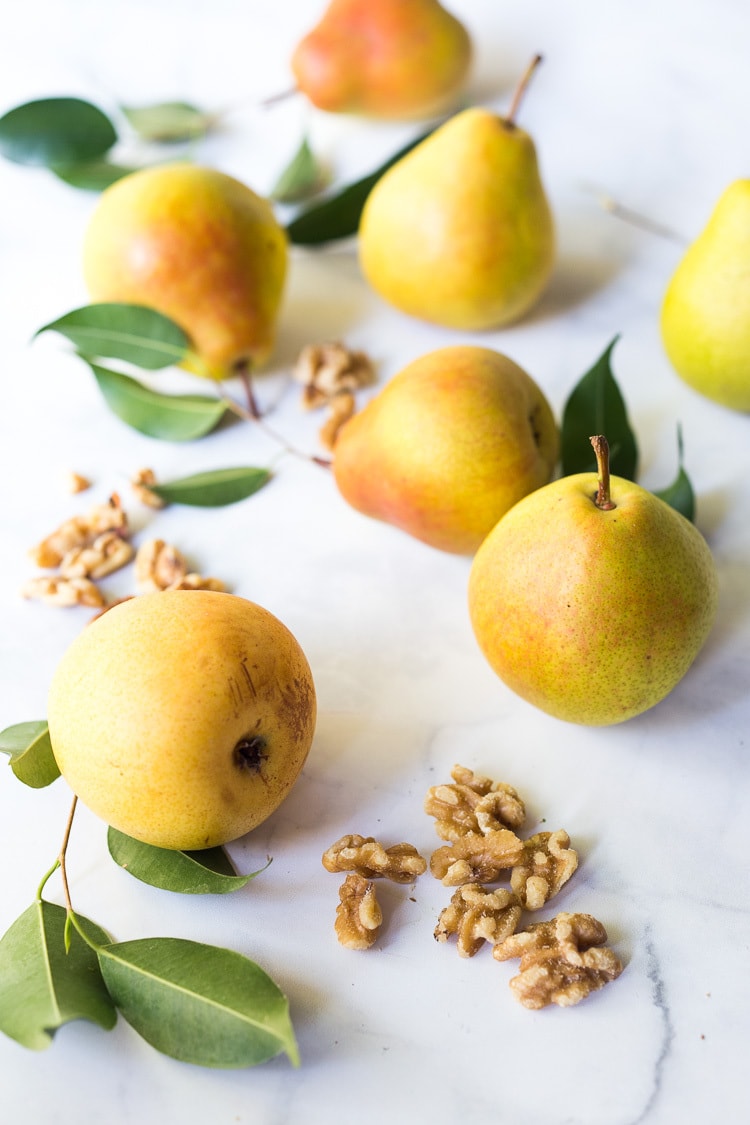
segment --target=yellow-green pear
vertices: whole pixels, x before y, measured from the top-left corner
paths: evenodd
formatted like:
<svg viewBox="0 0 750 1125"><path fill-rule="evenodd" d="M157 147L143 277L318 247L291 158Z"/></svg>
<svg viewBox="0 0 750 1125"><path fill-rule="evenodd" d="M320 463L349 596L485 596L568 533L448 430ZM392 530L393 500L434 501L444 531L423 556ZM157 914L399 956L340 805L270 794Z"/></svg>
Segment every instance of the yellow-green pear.
<svg viewBox="0 0 750 1125"><path fill-rule="evenodd" d="M223 844L245 834L268 817L290 792L306 759L315 730L316 702L311 670L297 641L277 618L257 604L224 592L176 590L138 596L115 606L87 626L63 655L50 686L48 716L50 736L57 765L75 793L94 813L124 833L152 845L177 850L201 849Z"/></svg>
<svg viewBox="0 0 750 1125"><path fill-rule="evenodd" d="M750 411L750 179L740 179L731 184L721 196L705 229L688 250L679 264L667 288L661 312L661 332L666 352L677 373L691 386L709 399L739 411Z"/></svg>
<svg viewBox="0 0 750 1125"><path fill-rule="evenodd" d="M384 299L405 313L445 326L468 331L491 329L517 320L534 305L548 282L555 258L554 222L540 176L535 147L531 137L514 123L514 107L506 118L476 106L455 115L385 173L375 185L364 206L359 229L359 258L365 278Z"/></svg>
<svg viewBox="0 0 750 1125"><path fill-rule="evenodd" d="M606 442L600 437L595 441L600 474L584 473L556 480L522 500L499 521L478 551L472 565L469 586L470 617L480 647L495 672L518 695L557 718L585 725L613 725L646 711L666 696L684 676L710 632L717 608L717 572L709 547L695 526L660 499L628 480L609 476Z"/></svg>
<svg viewBox="0 0 750 1125"><path fill-rule="evenodd" d="M184 365L199 374L219 380L264 361L272 349L287 267L287 239L269 203L241 182L219 171L186 163L172 163L139 170L117 181L103 193L90 220L84 243L84 276L93 301L148 305L177 322L191 339L192 355Z"/></svg>
<svg viewBox="0 0 750 1125"><path fill-rule="evenodd" d="M358 511L398 527L426 543L449 553L472 554L501 516L524 495L549 481L558 455L558 431L551 408L539 386L520 366L494 350L473 346L453 346L430 352L407 365L358 413L345 424L335 442L333 471L340 493Z"/></svg>

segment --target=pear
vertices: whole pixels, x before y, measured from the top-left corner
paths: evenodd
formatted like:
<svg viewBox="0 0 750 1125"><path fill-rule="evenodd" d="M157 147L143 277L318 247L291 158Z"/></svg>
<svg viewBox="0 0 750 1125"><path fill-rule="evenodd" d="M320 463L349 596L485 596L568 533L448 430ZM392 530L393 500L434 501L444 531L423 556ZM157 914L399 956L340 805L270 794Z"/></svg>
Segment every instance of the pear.
<svg viewBox="0 0 750 1125"><path fill-rule="evenodd" d="M456 114L388 170L375 185L365 203L359 229L359 253L361 268L370 285L387 301L403 312L444 326L469 331L491 329L517 320L538 300L552 271L555 249L553 220L541 180L534 143L515 123L514 115L532 68L528 69L507 118L476 106Z"/></svg>
<svg viewBox="0 0 750 1125"><path fill-rule="evenodd" d="M189 336L193 352L185 367L215 380L263 363L271 352L287 268L287 239L268 202L239 181L214 169L178 162L144 169L122 178L104 192L90 220L84 243L84 275L92 300L144 304L174 319Z"/></svg>
<svg viewBox="0 0 750 1125"><path fill-rule="evenodd" d="M318 25L297 45L290 62L298 87L316 107L332 112L347 112L385 118L415 118L433 115L447 108L463 86L471 63L471 41L464 25L434 0L332 0Z"/></svg>
<svg viewBox="0 0 750 1125"><path fill-rule="evenodd" d="M667 355L678 374L691 386L709 399L740 411L750 411L750 243L750 179L741 179L732 183L721 196L705 229L688 250L679 264L667 288L661 312L661 332Z"/></svg>
<svg viewBox="0 0 750 1125"><path fill-rule="evenodd" d="M684 676L709 634L717 609L717 572L709 547L695 526L661 500L630 481L609 475L606 439L593 437L600 474L586 473L561 478L520 501L498 524L482 545L473 562L469 582L470 618L481 649L498 676L520 696L557 718L584 725L611 725L642 713L662 700Z"/></svg>
<svg viewBox="0 0 750 1125"><path fill-rule="evenodd" d="M558 455L558 430L550 407L540 387L514 361L490 349L473 346L456 346L439 349L415 360L393 377L380 393L342 427L334 447L333 476L342 495L357 511L392 524L431 546L458 554L472 554L502 515L523 496L549 481Z"/></svg>
<svg viewBox="0 0 750 1125"><path fill-rule="evenodd" d="M138 596L115 606L91 623L66 650L52 678L48 704L49 733L59 770L83 803L109 824L128 835L155 846L178 850L204 849L239 838L266 819L289 794L306 759L315 729L316 699L310 668L297 641L278 619L262 607L234 595L207 591L174 590Z"/></svg>

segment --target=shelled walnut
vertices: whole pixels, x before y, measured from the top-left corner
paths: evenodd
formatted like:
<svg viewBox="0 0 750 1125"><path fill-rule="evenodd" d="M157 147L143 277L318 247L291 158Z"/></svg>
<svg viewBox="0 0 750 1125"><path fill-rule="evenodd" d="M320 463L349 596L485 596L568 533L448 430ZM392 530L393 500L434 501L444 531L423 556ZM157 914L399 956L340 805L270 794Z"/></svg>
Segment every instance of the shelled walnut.
<svg viewBox="0 0 750 1125"><path fill-rule="evenodd" d="M453 783L431 787L427 793L424 805L425 812L436 818L435 826L437 833L442 839L454 841L469 833L486 833L503 828L518 829L525 819L525 806L516 790L510 786L473 773L470 769L457 764L451 771Z"/></svg>
<svg viewBox="0 0 750 1125"><path fill-rule="evenodd" d="M449 906L441 912L434 932L435 940L445 942L449 935L455 934L457 938L457 950L461 957L473 957L485 942L497 943L514 933L522 913L521 907L515 894L504 889L492 891L472 883L460 886L453 895Z"/></svg>
<svg viewBox="0 0 750 1125"><path fill-rule="evenodd" d="M540 1009L552 1003L562 1007L573 1006L620 975L623 966L612 950L603 945L608 938L605 927L590 914L561 913L549 921L534 924L496 944L492 954L499 962L520 957L519 974L510 980L509 985L516 999L527 1008Z"/></svg>
<svg viewBox="0 0 750 1125"><path fill-rule="evenodd" d="M336 910L335 930L339 943L349 949L362 950L370 948L377 939L383 919L381 909L377 900L374 884L363 876L356 873L349 873L339 890L340 902Z"/></svg>
<svg viewBox="0 0 750 1125"><path fill-rule="evenodd" d="M128 534L127 516L122 507L118 495L114 493L106 503L93 506L86 514L73 517L65 521L44 539L29 551L29 555L37 566L47 569L58 567L68 553L74 549L88 546L99 536L106 532L116 532L124 537Z"/></svg>
<svg viewBox="0 0 750 1125"><path fill-rule="evenodd" d="M536 834L523 842L524 854L521 862L514 867L511 874L511 888L518 896L524 908L530 911L538 910L558 892L574 873L578 865L578 853L569 847L571 840L565 831L560 830L555 832L544 832Z"/></svg>
<svg viewBox="0 0 750 1125"><path fill-rule="evenodd" d="M146 506L155 509L160 509L166 506L166 502L153 490L153 486L157 483L156 476L153 470L149 468L142 468L135 473L131 479L131 487L137 499Z"/></svg>
<svg viewBox="0 0 750 1125"><path fill-rule="evenodd" d="M95 580L105 577L128 564L134 556L134 550L130 542L115 531L108 531L98 536L90 545L73 548L67 552L60 562L59 571L64 578L76 578L87 577Z"/></svg>
<svg viewBox="0 0 750 1125"><path fill-rule="evenodd" d="M334 396L344 392L351 393L374 382L375 374L372 363L365 352L349 350L340 341L318 345L308 345L302 349L293 370L293 378L303 385L302 404L307 409L313 409L325 404Z"/></svg>
<svg viewBox="0 0 750 1125"><path fill-rule="evenodd" d="M366 837L356 834L349 834L342 837L323 853L322 864L330 873L354 872L368 879L385 878L398 883L410 883L426 871L427 863L412 844L402 843L385 848L374 837Z"/></svg>
<svg viewBox="0 0 750 1125"><path fill-rule="evenodd" d="M21 589L21 596L30 600L39 600L46 604L65 608L79 605L100 608L106 605L102 591L88 578L82 577L67 578L59 576L48 576L44 575L35 577L26 582Z"/></svg>
<svg viewBox="0 0 750 1125"><path fill-rule="evenodd" d="M430 858L430 870L434 877L440 879L445 886L457 886L463 883L489 883L498 879L502 871L510 869L520 862L523 856L523 843L510 829L500 829L486 833L467 833L448 845L437 849Z"/></svg>

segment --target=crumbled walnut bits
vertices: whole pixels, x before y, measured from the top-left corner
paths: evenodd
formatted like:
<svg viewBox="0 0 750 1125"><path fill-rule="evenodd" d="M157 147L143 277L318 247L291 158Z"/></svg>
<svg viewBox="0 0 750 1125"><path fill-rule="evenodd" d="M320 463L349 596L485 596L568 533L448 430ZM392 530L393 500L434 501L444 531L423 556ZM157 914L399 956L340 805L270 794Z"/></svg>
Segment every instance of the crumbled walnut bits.
<svg viewBox="0 0 750 1125"><path fill-rule="evenodd" d="M329 412L328 417L319 431L319 438L323 446L330 451L333 451L339 433L344 424L351 418L355 411L355 400L353 394L346 392L341 392L330 399L328 404Z"/></svg>
<svg viewBox="0 0 750 1125"><path fill-rule="evenodd" d="M105 577L129 563L135 553L132 545L117 532L109 531L100 535L88 546L72 548L61 560L59 568L62 576L68 578L88 577L92 579L99 579Z"/></svg>
<svg viewBox="0 0 750 1125"><path fill-rule="evenodd" d="M68 578L42 575L28 580L21 589L21 596L30 600L38 600L49 605L67 608L78 605L100 608L105 605L105 599L98 587L89 578L83 577Z"/></svg>
<svg viewBox="0 0 750 1125"><path fill-rule="evenodd" d="M434 934L436 941L445 942L449 935L457 935L457 950L461 957L473 957L485 942L498 943L514 933L522 912L518 899L512 892L502 889L492 891L475 884L464 884L452 896L450 905L441 912Z"/></svg>
<svg viewBox="0 0 750 1125"><path fill-rule="evenodd" d="M217 578L205 577L193 572L188 572L187 563L180 551L174 546L160 539L154 539L144 542L139 548L135 557L135 577L137 589L141 593L156 592L179 589L203 589L223 592L226 588L224 583Z"/></svg>
<svg viewBox="0 0 750 1125"><path fill-rule="evenodd" d="M386 848L372 837L364 837L354 833L342 837L323 853L322 864L330 873L355 872L368 879L385 878L398 883L409 883L425 872L427 865L424 859L411 844L402 843Z"/></svg>
<svg viewBox="0 0 750 1125"><path fill-rule="evenodd" d="M597 919L587 914L561 913L549 921L533 924L526 930L508 937L494 946L492 955L499 961L520 957L519 974L509 982L513 994L526 1008L539 1009L552 1003L562 1007L573 1006L620 975L623 966L612 950L603 945L608 938L605 928Z"/></svg>
<svg viewBox="0 0 750 1125"><path fill-rule="evenodd" d="M374 382L375 374L373 365L366 353L359 351L351 351L338 341L319 345L309 345L302 349L293 370L294 379L303 385L302 404L307 409L313 409L326 404L329 399L344 392L351 393Z"/></svg>
<svg viewBox="0 0 750 1125"><path fill-rule="evenodd" d="M114 493L107 503L95 505L86 515L75 516L63 523L29 552L32 561L38 566L45 569L57 568L70 551L91 545L99 536L106 532L115 532L125 538L128 534L127 516L121 505L119 497Z"/></svg>
<svg viewBox="0 0 750 1125"><path fill-rule="evenodd" d="M340 944L349 949L362 950L370 948L377 939L383 919L382 912L377 900L374 884L363 876L356 873L349 873L339 890L340 902L336 910L335 931Z"/></svg>
<svg viewBox="0 0 750 1125"><path fill-rule="evenodd" d="M569 847L570 839L567 833L561 830L552 833L544 832L534 835L523 842L524 856L520 863L515 866L511 873L511 887L527 910L534 911L544 906L572 876L578 865L577 852Z"/></svg>
<svg viewBox="0 0 750 1125"><path fill-rule="evenodd" d="M149 468L142 468L135 473L130 482L133 493L140 502L146 506L155 509L165 508L165 502L157 493L153 491L153 487L157 482L154 471Z"/></svg>
<svg viewBox="0 0 750 1125"><path fill-rule="evenodd" d="M86 490L91 487L91 483L89 479L82 475L71 470L65 473L63 479L63 485L65 489L69 494L74 495Z"/></svg>

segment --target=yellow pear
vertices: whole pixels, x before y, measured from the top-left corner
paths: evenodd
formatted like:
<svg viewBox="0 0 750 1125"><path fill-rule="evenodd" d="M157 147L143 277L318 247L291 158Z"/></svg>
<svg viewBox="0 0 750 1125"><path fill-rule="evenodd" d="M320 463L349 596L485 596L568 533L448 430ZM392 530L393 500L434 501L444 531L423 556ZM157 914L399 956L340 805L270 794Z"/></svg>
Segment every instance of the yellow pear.
<svg viewBox="0 0 750 1125"><path fill-rule="evenodd" d="M686 252L667 288L661 312L662 339L669 358L677 373L693 388L718 403L742 411L750 411L750 179L740 179L731 184L721 196L706 228Z"/></svg>
<svg viewBox="0 0 750 1125"><path fill-rule="evenodd" d="M477 106L455 115L385 173L375 185L365 203L359 229L359 254L362 271L374 290L402 312L445 326L468 331L489 329L515 321L531 308L543 291L553 267L555 248L553 219L541 180L534 143L529 135L515 124L513 112L504 118Z"/></svg>
<svg viewBox="0 0 750 1125"><path fill-rule="evenodd" d="M286 236L268 202L238 180L215 170L183 162L142 169L116 182L103 193L88 226L84 246L84 275L91 297L96 302L121 302L147 305L175 320L191 339L193 355L185 365L199 374L218 379L263 362L272 350L277 316L283 293L288 255Z"/></svg>
<svg viewBox="0 0 750 1125"><path fill-rule="evenodd" d="M310 669L298 642L279 620L260 606L234 595L204 591L169 591L138 596L114 607L90 624L66 651L53 676L49 695L48 722L53 749L60 771L84 804L113 827L146 843L170 849L195 850L223 844L247 833L270 815L289 793L306 759L314 733L317 703Z"/></svg>
<svg viewBox="0 0 750 1125"><path fill-rule="evenodd" d="M329 111L355 113L387 118L419 118L440 112L453 100L465 81L471 61L471 42L464 25L435 0L332 0L317 26L298 43L290 62L299 88L316 107Z"/></svg>
<svg viewBox="0 0 750 1125"><path fill-rule="evenodd" d="M440 349L418 358L393 377L382 391L344 425L335 443L333 471L340 493L358 511L397 526L426 543L448 552L472 554L502 515L523 496L549 481L558 455L558 430L550 407L540 387L514 361L492 350L473 346L456 346Z"/></svg>
<svg viewBox="0 0 750 1125"><path fill-rule="evenodd" d="M664 698L684 676L707 637L717 609L717 573L709 548L695 526L655 496L629 481L609 476L606 447L600 438L597 451L601 474L586 473L562 478L526 497L504 516L482 545L473 561L469 586L470 616L478 642L494 671L515 692L544 711L563 720L586 725L612 725L644 712Z"/></svg>

